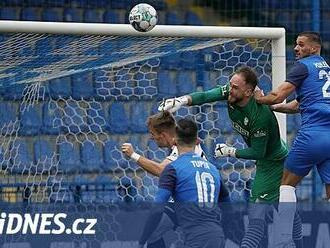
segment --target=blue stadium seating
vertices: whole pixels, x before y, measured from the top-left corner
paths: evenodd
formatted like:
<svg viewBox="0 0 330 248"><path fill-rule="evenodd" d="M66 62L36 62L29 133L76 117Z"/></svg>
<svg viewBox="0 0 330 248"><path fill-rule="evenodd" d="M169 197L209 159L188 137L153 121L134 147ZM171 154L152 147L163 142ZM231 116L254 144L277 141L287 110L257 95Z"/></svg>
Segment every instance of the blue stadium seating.
<svg viewBox="0 0 330 248"><path fill-rule="evenodd" d="M198 67L198 63L199 53L198 51L183 51L185 52L181 52L180 58L181 56L180 68L182 69L193 70L197 68Z"/></svg>
<svg viewBox="0 0 330 248"><path fill-rule="evenodd" d="M177 75L177 94L180 95L185 95L193 92L196 91L196 82L195 73L194 75L192 71L179 71Z"/></svg>
<svg viewBox="0 0 330 248"><path fill-rule="evenodd" d="M55 155L53 150L52 152L52 150L51 146L47 140L37 140L34 144L34 161L37 166L37 171L41 172L50 169L52 165L52 157ZM55 156L53 159L53 169L55 169Z"/></svg>
<svg viewBox="0 0 330 248"><path fill-rule="evenodd" d="M62 124L61 123L61 118L59 109L57 109L56 105L53 103L45 102L43 106L43 124L41 128L42 132L42 133L47 134L56 135L54 134L59 134L60 128Z"/></svg>
<svg viewBox="0 0 330 248"><path fill-rule="evenodd" d="M109 110L109 124L110 132L120 134L126 134L128 131L130 126L129 119L125 110L124 105L122 102L114 102L110 105Z"/></svg>
<svg viewBox="0 0 330 248"><path fill-rule="evenodd" d="M81 9L75 8L65 8L64 11L63 15L64 21L69 22L82 22L83 20L83 13Z"/></svg>
<svg viewBox="0 0 330 248"><path fill-rule="evenodd" d="M21 20L26 21L40 21L41 19L41 10L40 8L28 7L26 8L22 8L21 13Z"/></svg>
<svg viewBox="0 0 330 248"><path fill-rule="evenodd" d="M23 172L27 173L31 168L32 159L26 142L22 140L18 139L11 144L10 149L10 163L11 171L17 173L23 173Z"/></svg>
<svg viewBox="0 0 330 248"><path fill-rule="evenodd" d="M3 127L7 126L11 121L13 124L16 119L16 111L14 105L11 103L4 102L0 102L0 129L2 130L2 134L5 134L8 130L5 128Z"/></svg>
<svg viewBox="0 0 330 248"><path fill-rule="evenodd" d="M87 140L82 144L81 149L81 159L83 166L84 167L82 167L84 171L96 171L101 169L101 167L104 167L102 154L101 152L95 143L91 143L93 142Z"/></svg>
<svg viewBox="0 0 330 248"><path fill-rule="evenodd" d="M55 8L44 8L42 12L42 19L43 21L58 22L62 22L63 20L63 9Z"/></svg>
<svg viewBox="0 0 330 248"><path fill-rule="evenodd" d="M79 149L75 148L73 144L68 142L64 142L64 143L59 144L59 168L65 172L78 171L79 168L81 168L80 154Z"/></svg>
<svg viewBox="0 0 330 248"><path fill-rule="evenodd" d="M93 79L93 74L91 73L80 73L78 74L74 74L72 77L72 95L74 99L80 99L82 98L87 99L91 98L94 94Z"/></svg>
<svg viewBox="0 0 330 248"><path fill-rule="evenodd" d="M20 10L19 8L11 7L1 7L0 10L0 16L1 20L19 20L20 18Z"/></svg>
<svg viewBox="0 0 330 248"><path fill-rule="evenodd" d="M119 1L113 0L110 3L110 8L113 9L125 9L125 10L129 9L134 6L134 2L131 0L123 0Z"/></svg>
<svg viewBox="0 0 330 248"><path fill-rule="evenodd" d="M51 97L56 99L61 97L62 98L67 98L71 96L71 78L69 77L65 77L61 78L57 78L49 81L49 92Z"/></svg>
<svg viewBox="0 0 330 248"><path fill-rule="evenodd" d="M163 70L158 73L158 96L157 96L159 100L166 98L172 97L177 95L176 86L176 81L170 73L169 71Z"/></svg>
<svg viewBox="0 0 330 248"><path fill-rule="evenodd" d="M42 127L41 114L41 110L39 105L37 106L31 106L27 108L24 112L20 112L20 126L19 133L22 135L36 135L40 133L41 125Z"/></svg>
<svg viewBox="0 0 330 248"><path fill-rule="evenodd" d="M227 105L217 105L213 108L219 113L219 120L216 121L215 126L215 127L220 128L223 133L232 133L233 131L232 125L230 120L229 119L228 111L227 109Z"/></svg>
<svg viewBox="0 0 330 248"><path fill-rule="evenodd" d="M162 50L167 50L167 48L170 52L172 50L173 52L168 55L161 57L160 66L163 69L177 70L180 66L181 62L180 53L175 51L174 47L172 48L171 46L173 45L169 44L168 45L162 46Z"/></svg>
<svg viewBox="0 0 330 248"><path fill-rule="evenodd" d="M116 142L112 140L108 140L105 144L103 158L104 156L104 170L113 170L119 168L128 168L129 164L128 160L124 157L121 151L120 145Z"/></svg>
<svg viewBox="0 0 330 248"><path fill-rule="evenodd" d="M64 124L61 129L65 131L66 132L75 133L84 132L88 131L87 116L85 110L81 107L79 106L77 102L68 102L65 107L64 110L63 122Z"/></svg>
<svg viewBox="0 0 330 248"><path fill-rule="evenodd" d="M201 70L197 71L197 84L198 86L202 86L204 91L214 88L216 85L216 80L212 80L211 77L210 72L208 71L199 71Z"/></svg>
<svg viewBox="0 0 330 248"><path fill-rule="evenodd" d="M84 22L91 23L102 23L103 21L103 12L98 9L85 9L84 12L84 18L83 16Z"/></svg>
<svg viewBox="0 0 330 248"><path fill-rule="evenodd" d="M10 86L3 92L4 101L5 100L21 100L23 97L23 92L26 85L24 84L15 84Z"/></svg>
<svg viewBox="0 0 330 248"><path fill-rule="evenodd" d="M105 23L122 23L122 20L120 20L119 12L114 10L106 10L104 14L103 19Z"/></svg>
<svg viewBox="0 0 330 248"><path fill-rule="evenodd" d="M191 11L187 11L186 15L185 16L185 24L190 25L203 25L202 21L201 20L197 14Z"/></svg>
<svg viewBox="0 0 330 248"><path fill-rule="evenodd" d="M180 25L184 24L184 21L176 12L172 11L168 11L166 14L166 24L169 25Z"/></svg>
<svg viewBox="0 0 330 248"><path fill-rule="evenodd" d="M106 116L105 117L105 112L102 106L99 102L94 102L90 103L90 107L91 106L87 111L87 118L88 124L92 132L97 133L104 132L105 130L109 130L109 127Z"/></svg>
<svg viewBox="0 0 330 248"><path fill-rule="evenodd" d="M148 130L146 126L146 121L148 117L148 112L146 108L146 103L144 102L132 102L131 105L131 111L130 115L131 121L130 120L131 125L130 127L133 133L144 133L148 132Z"/></svg>

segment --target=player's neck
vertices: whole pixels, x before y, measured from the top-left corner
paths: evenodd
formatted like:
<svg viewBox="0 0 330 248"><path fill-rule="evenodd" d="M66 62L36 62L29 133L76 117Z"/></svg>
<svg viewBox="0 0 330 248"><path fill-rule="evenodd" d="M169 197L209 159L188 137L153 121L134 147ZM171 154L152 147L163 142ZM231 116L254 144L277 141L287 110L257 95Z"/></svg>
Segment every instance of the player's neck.
<svg viewBox="0 0 330 248"><path fill-rule="evenodd" d="M179 155L180 155L187 153L195 151L194 150L194 148L192 147L186 147L178 146L178 151Z"/></svg>
<svg viewBox="0 0 330 248"><path fill-rule="evenodd" d="M245 99L244 99L241 101L237 103L235 104L240 107L244 107L249 103L250 99L250 97Z"/></svg>

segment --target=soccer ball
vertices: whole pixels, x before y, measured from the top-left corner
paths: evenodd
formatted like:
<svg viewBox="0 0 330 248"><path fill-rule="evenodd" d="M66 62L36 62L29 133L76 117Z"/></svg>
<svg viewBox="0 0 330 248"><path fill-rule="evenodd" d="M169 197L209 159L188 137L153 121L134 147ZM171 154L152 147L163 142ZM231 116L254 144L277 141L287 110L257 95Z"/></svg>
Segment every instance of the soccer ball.
<svg viewBox="0 0 330 248"><path fill-rule="evenodd" d="M142 3L133 7L130 12L129 17L129 21L131 25L132 25L134 29L140 32L145 32L149 31L153 29L157 23L158 19L156 10L150 5L148 4Z"/></svg>

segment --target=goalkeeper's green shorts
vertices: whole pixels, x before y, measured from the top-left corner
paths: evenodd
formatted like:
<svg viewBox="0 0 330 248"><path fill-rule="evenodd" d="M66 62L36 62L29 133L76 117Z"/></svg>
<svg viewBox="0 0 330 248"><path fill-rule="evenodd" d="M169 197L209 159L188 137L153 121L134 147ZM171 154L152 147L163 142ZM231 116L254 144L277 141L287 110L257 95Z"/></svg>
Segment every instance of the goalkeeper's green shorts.
<svg viewBox="0 0 330 248"><path fill-rule="evenodd" d="M284 160L273 161L267 161L263 160L261 161L257 161L256 166L257 169L255 179L253 183L251 195L250 202L267 202L271 203L274 202L278 202L279 198L279 189L283 173L283 168Z"/></svg>

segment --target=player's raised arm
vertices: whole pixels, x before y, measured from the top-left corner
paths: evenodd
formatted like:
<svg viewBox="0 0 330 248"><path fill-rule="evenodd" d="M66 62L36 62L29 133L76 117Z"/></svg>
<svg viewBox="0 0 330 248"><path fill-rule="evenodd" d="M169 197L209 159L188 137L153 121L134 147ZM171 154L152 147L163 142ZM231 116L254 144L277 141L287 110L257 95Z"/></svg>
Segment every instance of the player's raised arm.
<svg viewBox="0 0 330 248"><path fill-rule="evenodd" d="M197 105L201 105L205 103L208 103L217 101L222 100L226 100L228 99L229 91L229 85L224 85L226 86L219 86L210 90L203 92L197 92L187 95L175 98L172 98L164 100L160 105L158 109L158 111L165 111L167 110L171 112L175 112L183 106Z"/></svg>
<svg viewBox="0 0 330 248"><path fill-rule="evenodd" d="M272 105L276 104L281 103L294 91L295 91L296 87L295 85L289 82L282 82L284 83L280 84L278 88L270 92L268 95L264 96L260 94L261 93L257 91L254 95L257 102L261 104Z"/></svg>
<svg viewBox="0 0 330 248"><path fill-rule="evenodd" d="M133 148L132 144L128 143L124 143L121 148L122 152L127 156L130 158L145 170L155 176L159 177L162 172L166 166L168 164L172 161L168 159L165 159L161 162L157 162L149 159L141 155L136 153Z"/></svg>
<svg viewBox="0 0 330 248"><path fill-rule="evenodd" d="M294 100L288 103L283 103L272 105L271 108L273 111L283 113L292 114L299 113L300 111L299 106L299 102L296 100Z"/></svg>

